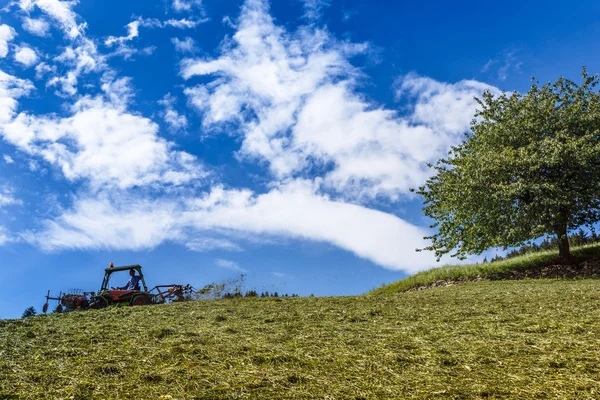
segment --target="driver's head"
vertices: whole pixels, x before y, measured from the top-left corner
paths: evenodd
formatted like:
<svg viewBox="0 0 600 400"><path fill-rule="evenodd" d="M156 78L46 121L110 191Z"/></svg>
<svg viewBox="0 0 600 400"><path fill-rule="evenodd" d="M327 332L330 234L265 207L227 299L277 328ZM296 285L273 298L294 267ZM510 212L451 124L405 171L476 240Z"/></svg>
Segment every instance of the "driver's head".
<svg viewBox="0 0 600 400"><path fill-rule="evenodd" d="M129 273L131 277L132 276L135 276L135 270L131 269Z"/></svg>

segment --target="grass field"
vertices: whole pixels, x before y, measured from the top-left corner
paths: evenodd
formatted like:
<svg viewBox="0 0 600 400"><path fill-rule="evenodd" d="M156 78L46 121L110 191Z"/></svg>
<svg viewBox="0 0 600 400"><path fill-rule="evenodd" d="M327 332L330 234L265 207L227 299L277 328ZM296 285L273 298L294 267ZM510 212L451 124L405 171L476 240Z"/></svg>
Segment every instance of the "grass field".
<svg viewBox="0 0 600 400"><path fill-rule="evenodd" d="M384 296L321 298L238 299L184 303L162 306L131 307L35 317L23 320L0 321L0 398L47 399L67 398L76 399L294 399L513 398L600 399L600 280L527 280L467 283L449 287Z"/></svg>
<svg viewBox="0 0 600 400"><path fill-rule="evenodd" d="M439 281L458 281L478 278L489 279L506 279L512 274L521 271L532 271L539 268L556 263L560 263L557 250L532 253L509 259L487 263L445 266L424 271L390 284L386 285L369 292L374 295L391 294L405 291L419 287L425 287ZM600 262L600 242L589 245L573 248L572 252L577 262Z"/></svg>

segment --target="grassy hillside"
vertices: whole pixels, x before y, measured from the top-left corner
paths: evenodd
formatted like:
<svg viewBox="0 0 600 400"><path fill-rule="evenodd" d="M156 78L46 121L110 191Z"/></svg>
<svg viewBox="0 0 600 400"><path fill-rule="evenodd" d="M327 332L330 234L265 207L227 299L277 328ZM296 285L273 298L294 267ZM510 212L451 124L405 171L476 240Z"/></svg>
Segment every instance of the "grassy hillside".
<svg viewBox="0 0 600 400"><path fill-rule="evenodd" d="M594 277L600 276L600 243L573 248L572 252L576 259L575 265L571 266L560 265L557 250L532 253L509 259L484 264L456 265L430 269L391 284L383 286L369 293L374 295L391 294L401 292L416 288L435 286L440 283L471 281L481 279L514 279L544 277L575 277L579 276Z"/></svg>
<svg viewBox="0 0 600 400"><path fill-rule="evenodd" d="M408 292L392 296L341 297L337 298L236 299L129 308L122 308L35 317L24 320L0 321L0 398L47 399L63 398L82 399L293 399L506 398L597 398L600 391L600 365L597 358L600 345L600 280L541 280L468 283L434 290Z"/></svg>

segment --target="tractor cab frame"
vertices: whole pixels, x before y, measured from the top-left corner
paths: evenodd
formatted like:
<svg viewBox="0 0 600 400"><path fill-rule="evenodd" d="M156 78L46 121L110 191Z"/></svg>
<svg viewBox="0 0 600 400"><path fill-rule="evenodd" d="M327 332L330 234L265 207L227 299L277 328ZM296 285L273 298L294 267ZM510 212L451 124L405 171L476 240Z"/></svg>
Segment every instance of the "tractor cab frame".
<svg viewBox="0 0 600 400"><path fill-rule="evenodd" d="M116 267L112 266L105 269L105 273L102 285L97 295L93 296L91 301L90 308L103 308L109 305L117 303L128 303L131 305L147 305L153 303L155 297L149 293L142 271L142 267L138 264L123 266ZM137 287L132 290L126 290L113 288L109 288L109 282L113 273L132 270L137 272L140 277L140 281L143 287L143 292L141 287Z"/></svg>
<svg viewBox="0 0 600 400"><path fill-rule="evenodd" d="M116 272L133 270L137 272L141 279L140 280L143 286L144 292L148 292L148 289L144 279L141 266L137 264L133 265L114 267L110 267L105 269L105 273L101 288L100 287L99 293L104 291L109 290L109 281L112 274Z"/></svg>

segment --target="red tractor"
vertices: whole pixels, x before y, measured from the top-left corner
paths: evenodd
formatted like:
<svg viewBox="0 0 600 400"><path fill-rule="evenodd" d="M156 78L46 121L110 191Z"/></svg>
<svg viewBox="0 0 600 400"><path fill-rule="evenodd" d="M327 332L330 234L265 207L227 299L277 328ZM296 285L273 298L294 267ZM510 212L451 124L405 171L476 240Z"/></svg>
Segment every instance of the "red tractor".
<svg viewBox="0 0 600 400"><path fill-rule="evenodd" d="M105 268L105 273L101 288L98 293L90 292L77 291L63 295L62 293L57 297L51 297L49 290L46 298L46 302L42 308L44 313L48 311L49 300L57 300L59 303L55 310L56 312L69 311L80 309L98 309L106 307L113 304L128 304L132 306L137 306L153 304L160 304L175 301L183 301L190 297L194 289L189 285L160 285L148 290L140 265L132 265L116 267L111 263L109 268ZM124 289L109 287L110 279L113 274L119 272L127 271L133 279L129 281L136 284L132 288Z"/></svg>

